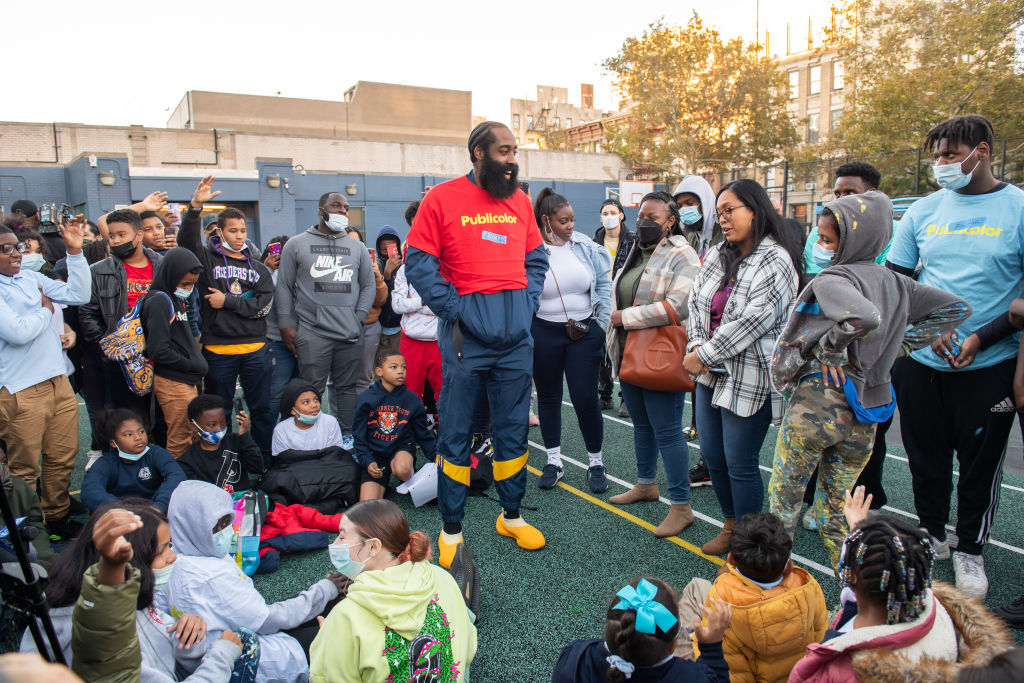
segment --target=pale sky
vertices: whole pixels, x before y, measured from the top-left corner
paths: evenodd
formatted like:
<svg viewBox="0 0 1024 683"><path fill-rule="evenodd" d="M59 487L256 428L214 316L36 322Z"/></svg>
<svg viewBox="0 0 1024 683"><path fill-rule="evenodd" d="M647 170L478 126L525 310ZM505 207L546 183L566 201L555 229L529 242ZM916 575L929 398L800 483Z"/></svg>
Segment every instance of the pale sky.
<svg viewBox="0 0 1024 683"><path fill-rule="evenodd" d="M6 58L0 120L162 126L187 89L339 100L359 79L473 91L473 114L509 122L509 97L535 98L537 84L568 87L571 101L579 103L579 83L594 83L597 108L616 109L617 99L600 61L615 54L626 37L640 35L649 23L663 16L668 23L685 24L694 10L725 35L754 39L757 0L718 0L708 3L637 0L583 4L566 2L492 4L480 1L340 0L246 0L174 0L170 2L4 0L4 35L0 43ZM772 53L785 51L786 22L791 24L793 52L806 48L808 15L817 37L830 15L830 0L760 0L760 36L768 28Z"/></svg>

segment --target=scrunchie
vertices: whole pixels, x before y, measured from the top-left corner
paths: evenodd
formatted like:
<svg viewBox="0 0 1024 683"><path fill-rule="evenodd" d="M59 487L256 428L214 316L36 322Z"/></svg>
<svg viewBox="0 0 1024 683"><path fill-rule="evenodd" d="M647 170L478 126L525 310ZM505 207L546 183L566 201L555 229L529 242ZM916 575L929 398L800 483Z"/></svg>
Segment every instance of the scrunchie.
<svg viewBox="0 0 1024 683"><path fill-rule="evenodd" d="M610 667L618 670L624 674L627 679L631 678L632 673L635 671L635 666L621 657L615 654L606 657L606 660Z"/></svg>

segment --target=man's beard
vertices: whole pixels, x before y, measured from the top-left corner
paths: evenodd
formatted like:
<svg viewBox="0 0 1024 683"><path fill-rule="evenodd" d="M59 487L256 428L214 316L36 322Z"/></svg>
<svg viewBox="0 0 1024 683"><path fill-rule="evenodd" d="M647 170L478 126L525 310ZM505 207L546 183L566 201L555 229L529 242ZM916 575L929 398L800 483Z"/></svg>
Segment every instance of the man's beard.
<svg viewBox="0 0 1024 683"><path fill-rule="evenodd" d="M518 178L518 165L502 163L493 159L488 156L483 159L478 179L480 186L495 198L503 199L511 197L519 187ZM511 176L507 179L504 174L511 170Z"/></svg>

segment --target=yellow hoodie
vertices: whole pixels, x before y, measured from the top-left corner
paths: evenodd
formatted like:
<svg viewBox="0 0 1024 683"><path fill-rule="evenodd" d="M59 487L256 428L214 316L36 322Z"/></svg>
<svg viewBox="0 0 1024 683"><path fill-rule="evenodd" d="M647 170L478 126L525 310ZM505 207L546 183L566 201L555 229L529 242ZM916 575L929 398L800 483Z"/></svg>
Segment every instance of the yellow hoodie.
<svg viewBox="0 0 1024 683"><path fill-rule="evenodd" d="M385 569L360 573L349 589L348 595L329 613L310 649L310 683L338 683L343 682L384 683L391 675L395 681L410 680L417 671L430 670L442 674L441 679L463 681L477 646L476 631L456 582L445 570L425 562L408 562Z"/></svg>
<svg viewBox="0 0 1024 683"><path fill-rule="evenodd" d="M821 641L827 627L827 609L823 593L819 585L807 571L791 565L779 586L764 590L739 573L734 566L729 565L729 572L718 577L710 591L707 604L714 598L719 598L732 605L732 619L723 637L723 647L732 682L767 683L786 680L795 663L804 656L807 644Z"/></svg>

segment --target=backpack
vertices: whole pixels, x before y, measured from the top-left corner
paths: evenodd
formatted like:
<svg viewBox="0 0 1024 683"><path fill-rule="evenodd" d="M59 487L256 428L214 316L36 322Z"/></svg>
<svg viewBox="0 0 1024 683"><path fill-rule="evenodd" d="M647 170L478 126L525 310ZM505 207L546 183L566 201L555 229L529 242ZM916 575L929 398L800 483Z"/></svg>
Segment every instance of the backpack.
<svg viewBox="0 0 1024 683"><path fill-rule="evenodd" d="M153 378L153 364L145 355L146 343L141 318L141 310L144 300L151 294L147 294L139 299L118 322L113 332L100 339L99 346L106 357L120 365L127 385L137 396L144 396L152 392ZM157 291L152 294L160 294L167 300L171 308L169 322L174 323L174 306L170 298L165 292Z"/></svg>
<svg viewBox="0 0 1024 683"><path fill-rule="evenodd" d="M490 487L494 479L493 474L493 462L490 456L486 453L470 454L470 474L469 495L486 495L485 493Z"/></svg>
<svg viewBox="0 0 1024 683"><path fill-rule="evenodd" d="M259 568L260 562L259 548L261 536L261 531L268 509L268 499L266 495L256 491L251 490L233 495L234 518L233 523L235 538L231 553L237 565L246 575L251 576Z"/></svg>

